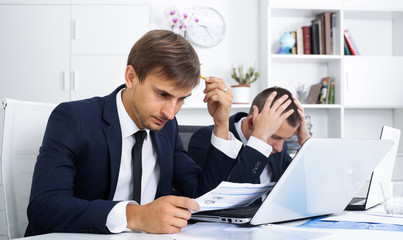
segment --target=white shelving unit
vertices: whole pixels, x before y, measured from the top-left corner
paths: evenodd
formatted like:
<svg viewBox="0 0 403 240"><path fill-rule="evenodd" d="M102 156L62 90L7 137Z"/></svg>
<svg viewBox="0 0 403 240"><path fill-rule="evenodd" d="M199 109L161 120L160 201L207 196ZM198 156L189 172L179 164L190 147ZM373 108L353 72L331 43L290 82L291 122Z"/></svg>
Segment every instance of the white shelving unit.
<svg viewBox="0 0 403 240"><path fill-rule="evenodd" d="M306 114L311 116L313 137L373 138L378 138L382 125L388 125L403 130L403 49L402 43L403 39L403 2L398 0L380 1L371 0L367 1L358 0L260 0L261 38L260 44L261 54L260 59L261 69L266 69L260 82L260 89L275 86L283 87L296 94L297 87L303 84L308 93L311 85L319 82L323 77L330 76L335 82L335 104L329 105L304 105ZM336 55L284 55L276 54L279 48L279 38L285 32L290 32L303 26L310 26L313 19L323 12L336 12L336 32L335 36L336 50ZM360 52L361 56L344 56L344 39L343 32L347 27L351 32ZM403 164L403 140L400 144L397 165L401 168Z"/></svg>

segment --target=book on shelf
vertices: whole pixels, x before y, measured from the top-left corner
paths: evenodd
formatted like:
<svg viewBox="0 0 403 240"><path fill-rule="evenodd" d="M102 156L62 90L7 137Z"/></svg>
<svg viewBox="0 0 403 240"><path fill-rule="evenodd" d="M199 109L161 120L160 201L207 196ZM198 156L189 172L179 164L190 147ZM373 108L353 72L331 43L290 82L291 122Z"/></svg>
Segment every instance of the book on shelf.
<svg viewBox="0 0 403 240"><path fill-rule="evenodd" d="M346 41L348 46L351 53L351 55L360 55L360 54L352 36L349 30L347 29L345 29L344 32L344 37Z"/></svg>
<svg viewBox="0 0 403 240"><path fill-rule="evenodd" d="M336 55L336 45L337 47L336 38L336 23L337 25L336 13L331 13L331 42L332 54L335 55Z"/></svg>
<svg viewBox="0 0 403 240"><path fill-rule="evenodd" d="M303 35L302 28L298 28L296 31L297 39L296 43L297 47L297 54L299 55L304 54L304 48Z"/></svg>
<svg viewBox="0 0 403 240"><path fill-rule="evenodd" d="M323 54L322 37L322 22L320 18L317 18L311 21L312 25L316 25L317 27L317 37L315 37L315 40L317 40L318 44L319 53L317 54Z"/></svg>
<svg viewBox="0 0 403 240"><path fill-rule="evenodd" d="M329 89L329 85L330 77L325 77L321 79L321 88L320 92L319 99L318 103L321 104L327 104L328 102Z"/></svg>
<svg viewBox="0 0 403 240"><path fill-rule="evenodd" d="M321 14L322 25L323 35L324 50L324 54L328 55L332 54L331 37L331 13L329 12L325 12Z"/></svg>
<svg viewBox="0 0 403 240"><path fill-rule="evenodd" d="M344 55L351 55L351 53L345 38L344 39Z"/></svg>
<svg viewBox="0 0 403 240"><path fill-rule="evenodd" d="M329 91L328 104L334 104L335 98L335 84L334 80L331 80L329 86L330 86Z"/></svg>
<svg viewBox="0 0 403 240"><path fill-rule="evenodd" d="M289 33L294 37L295 41L295 43L293 47L291 49L291 53L293 54L297 54L296 42L297 38L296 39L297 35L296 37L296 31L293 31Z"/></svg>
<svg viewBox="0 0 403 240"><path fill-rule="evenodd" d="M303 26L302 28L303 38L304 54L311 54L311 35L310 26Z"/></svg>
<svg viewBox="0 0 403 240"><path fill-rule="evenodd" d="M316 23L312 23L311 28L311 54L320 54L319 43L319 25Z"/></svg>
<svg viewBox="0 0 403 240"><path fill-rule="evenodd" d="M310 88L307 99L306 103L309 104L317 104L318 102L318 101L322 86L322 82L320 82L316 84L313 84Z"/></svg>

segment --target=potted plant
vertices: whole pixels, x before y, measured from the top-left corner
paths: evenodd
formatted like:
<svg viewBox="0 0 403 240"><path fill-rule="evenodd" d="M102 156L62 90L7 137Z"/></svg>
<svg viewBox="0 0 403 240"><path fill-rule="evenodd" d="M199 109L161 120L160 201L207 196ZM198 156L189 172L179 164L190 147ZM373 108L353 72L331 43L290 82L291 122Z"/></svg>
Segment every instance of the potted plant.
<svg viewBox="0 0 403 240"><path fill-rule="evenodd" d="M233 103L238 104L248 104L249 102L249 94L250 84L254 83L259 77L260 73L256 71L254 67L249 67L249 68L246 73L244 73L243 66L241 63L237 68L233 67L232 70L231 77L238 83L237 85L233 85L231 86L234 97L233 99Z"/></svg>

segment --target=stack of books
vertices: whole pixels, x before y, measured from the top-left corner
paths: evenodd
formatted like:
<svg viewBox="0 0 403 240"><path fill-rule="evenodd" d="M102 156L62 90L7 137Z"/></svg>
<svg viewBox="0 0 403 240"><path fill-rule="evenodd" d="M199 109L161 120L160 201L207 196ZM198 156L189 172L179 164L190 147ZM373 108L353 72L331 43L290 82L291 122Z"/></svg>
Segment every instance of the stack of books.
<svg viewBox="0 0 403 240"><path fill-rule="evenodd" d="M291 50L291 54L311 54L336 55L336 36L335 38L336 30L336 23L337 25L336 17L336 13L328 12L324 12L324 13L317 15L316 18L311 21L312 24L308 26L303 26L290 33L295 37L296 41L295 46Z"/></svg>
<svg viewBox="0 0 403 240"><path fill-rule="evenodd" d="M309 104L334 104L335 99L335 85L334 81L331 77L327 76L327 77L322 78L320 82L311 86L310 91L309 91L306 103Z"/></svg>

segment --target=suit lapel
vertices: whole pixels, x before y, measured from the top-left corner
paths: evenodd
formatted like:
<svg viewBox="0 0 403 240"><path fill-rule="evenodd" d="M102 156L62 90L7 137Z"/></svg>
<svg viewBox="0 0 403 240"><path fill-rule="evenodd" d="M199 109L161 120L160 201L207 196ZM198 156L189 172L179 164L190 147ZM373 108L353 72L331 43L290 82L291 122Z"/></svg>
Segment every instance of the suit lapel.
<svg viewBox="0 0 403 240"><path fill-rule="evenodd" d="M157 198L161 196L170 194L170 192L167 192L167 183L170 187L171 184L170 181L168 184L167 180L169 179L167 175L168 172L171 167L168 163L169 162L165 159L164 148L168 143L166 142L166 138L159 132L150 131L150 134L152 142L154 146L154 148L157 154L157 160L159 164L160 168L160 178L159 183L157 188L156 197Z"/></svg>
<svg viewBox="0 0 403 240"><path fill-rule="evenodd" d="M116 189L120 167L122 146L122 140L121 129L117 110L116 99L116 95L118 91L124 87L124 85L121 85L111 94L105 97L105 103L103 113L103 118L105 122L104 130L103 129L108 146L109 150L110 168L111 185L110 186L109 199L112 200Z"/></svg>

